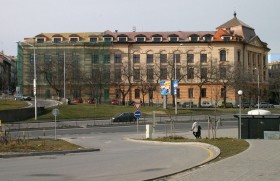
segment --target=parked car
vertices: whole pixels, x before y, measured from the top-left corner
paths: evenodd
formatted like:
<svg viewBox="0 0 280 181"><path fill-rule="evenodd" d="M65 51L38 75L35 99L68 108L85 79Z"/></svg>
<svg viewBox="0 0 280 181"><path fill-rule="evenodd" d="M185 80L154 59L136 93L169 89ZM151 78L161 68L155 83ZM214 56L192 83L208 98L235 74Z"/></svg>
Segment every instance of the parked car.
<svg viewBox="0 0 280 181"><path fill-rule="evenodd" d="M243 103L242 104L242 108L253 108L255 106L251 103L249 102L245 102ZM238 107L239 107L239 106L238 105Z"/></svg>
<svg viewBox="0 0 280 181"><path fill-rule="evenodd" d="M115 99L114 98L111 102L112 105L119 105L119 100Z"/></svg>
<svg viewBox="0 0 280 181"><path fill-rule="evenodd" d="M95 104L95 99L94 98L90 98L85 101L90 104Z"/></svg>
<svg viewBox="0 0 280 181"><path fill-rule="evenodd" d="M255 106L257 109L258 107L261 108L274 108L274 105L267 102L260 102L259 107L257 103Z"/></svg>
<svg viewBox="0 0 280 181"><path fill-rule="evenodd" d="M186 101L188 102L183 102L182 105L183 108L193 108L198 106L196 105L191 101Z"/></svg>
<svg viewBox="0 0 280 181"><path fill-rule="evenodd" d="M202 101L201 106L203 108L210 108L214 107L210 102L206 101Z"/></svg>
<svg viewBox="0 0 280 181"><path fill-rule="evenodd" d="M75 98L71 101L74 103L83 103L83 99L81 98Z"/></svg>
<svg viewBox="0 0 280 181"><path fill-rule="evenodd" d="M223 101L222 104L218 107L223 108L233 108L234 107L232 103L230 102L226 102L226 103L225 105Z"/></svg>
<svg viewBox="0 0 280 181"><path fill-rule="evenodd" d="M132 122L137 120L137 119L134 115L134 113L127 112L123 112L125 113L122 113L114 117L112 117L111 121L114 122Z"/></svg>
<svg viewBox="0 0 280 181"><path fill-rule="evenodd" d="M16 95L14 99L16 100L25 101L31 101L32 100L31 97L28 96Z"/></svg>

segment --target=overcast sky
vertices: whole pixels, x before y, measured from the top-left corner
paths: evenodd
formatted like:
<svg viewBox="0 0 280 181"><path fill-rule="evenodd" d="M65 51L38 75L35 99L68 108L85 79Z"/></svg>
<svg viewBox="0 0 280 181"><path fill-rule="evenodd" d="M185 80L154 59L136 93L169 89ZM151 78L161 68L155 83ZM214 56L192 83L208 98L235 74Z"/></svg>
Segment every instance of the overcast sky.
<svg viewBox="0 0 280 181"><path fill-rule="evenodd" d="M33 37L44 32L53 32L57 33L68 32L98 32L107 30L132 31L134 25L137 31L213 31L220 25L233 18L234 10L237 14L237 18L254 28L256 33L262 41L266 42L271 50L270 53L280 53L280 22L279 24L280 15L279 10L280 4L280 0L178 0L80 0L0 0L0 15L1 19L0 38L0 52L2 49L6 55L16 55L16 41L22 41L27 37Z"/></svg>

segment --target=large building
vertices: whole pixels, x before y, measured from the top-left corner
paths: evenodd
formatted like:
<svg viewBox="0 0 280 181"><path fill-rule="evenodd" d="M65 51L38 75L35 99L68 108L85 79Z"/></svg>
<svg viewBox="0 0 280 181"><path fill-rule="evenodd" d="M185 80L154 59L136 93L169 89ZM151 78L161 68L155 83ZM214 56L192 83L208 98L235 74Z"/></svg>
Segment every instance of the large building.
<svg viewBox="0 0 280 181"><path fill-rule="evenodd" d="M16 82L16 66L15 57L11 56L5 55L3 51L1 51L0 54L0 96L12 94L15 90Z"/></svg>
<svg viewBox="0 0 280 181"><path fill-rule="evenodd" d="M243 99L256 102L258 94L263 95L267 92L268 84L268 53L270 49L256 34L253 28L238 19L235 12L234 17L227 22L217 27L215 31L185 31L163 32L139 32L135 31L129 32L110 31L82 33L43 33L31 38L25 38L23 42L18 42L18 57L17 61L18 83L21 93L33 95L33 79L36 78L37 86L37 97L48 98L55 96L70 98L80 97L85 98L94 97L103 103L113 99L118 99L124 102L137 99L147 103L162 103L163 98L160 87L160 82L177 79L179 84L176 93L177 102L181 103L191 101L199 105L204 102L219 106L223 102L230 102L234 104L238 104L237 90L243 90ZM167 95L167 102L174 102L174 97ZM259 91L255 91L258 85ZM34 67L37 72L34 74ZM264 100L266 96L261 96Z"/></svg>

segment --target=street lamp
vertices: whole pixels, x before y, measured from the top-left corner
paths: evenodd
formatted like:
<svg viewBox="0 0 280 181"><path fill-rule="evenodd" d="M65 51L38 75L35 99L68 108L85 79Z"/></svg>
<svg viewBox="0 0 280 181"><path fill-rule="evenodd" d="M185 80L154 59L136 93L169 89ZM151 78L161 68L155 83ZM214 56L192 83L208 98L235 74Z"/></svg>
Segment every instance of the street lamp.
<svg viewBox="0 0 280 181"><path fill-rule="evenodd" d="M174 62L175 60L174 69L175 69L174 72L175 75L174 76L175 82L177 78L176 75L177 72L176 71L177 58L176 54L174 54L175 56ZM175 98L175 115L177 115L177 90L176 91ZM179 49L183 44L181 43L176 50L177 52ZM176 88L177 89L178 85L177 86Z"/></svg>
<svg viewBox="0 0 280 181"><path fill-rule="evenodd" d="M238 135L239 139L241 139L241 108L242 106L241 99L243 92L244 91L240 90L238 91L239 99L239 122L238 126L239 124Z"/></svg>
<svg viewBox="0 0 280 181"><path fill-rule="evenodd" d="M37 99L36 92L37 88L36 81L37 77L36 70L36 58L35 45L29 44L31 43L24 42L20 42L18 43L22 43L30 46L33 47L33 51L34 67L34 73L33 86L33 90L35 101L34 99L35 105L34 104L35 109L35 120L37 120Z"/></svg>

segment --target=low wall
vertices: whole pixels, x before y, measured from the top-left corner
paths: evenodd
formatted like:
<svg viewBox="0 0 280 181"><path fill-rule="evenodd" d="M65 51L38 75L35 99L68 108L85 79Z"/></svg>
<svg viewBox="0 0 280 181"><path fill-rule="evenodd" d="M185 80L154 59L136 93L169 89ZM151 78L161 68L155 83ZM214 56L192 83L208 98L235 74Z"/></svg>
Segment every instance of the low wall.
<svg viewBox="0 0 280 181"><path fill-rule="evenodd" d="M19 109L5 110L0 111L0 120L2 120L2 123L17 122L32 118L34 118L35 114L34 107L29 107L31 108L23 108ZM41 115L44 111L44 107L38 107L37 110L37 115Z"/></svg>

